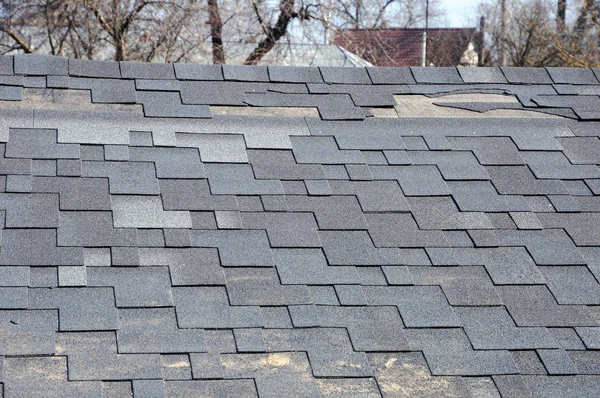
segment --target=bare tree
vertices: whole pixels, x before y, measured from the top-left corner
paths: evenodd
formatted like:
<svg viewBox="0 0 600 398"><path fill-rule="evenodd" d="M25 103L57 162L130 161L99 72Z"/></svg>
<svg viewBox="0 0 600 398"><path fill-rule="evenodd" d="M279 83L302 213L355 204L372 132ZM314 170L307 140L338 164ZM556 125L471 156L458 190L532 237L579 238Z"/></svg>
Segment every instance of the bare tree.
<svg viewBox="0 0 600 398"><path fill-rule="evenodd" d="M207 0L209 23L211 31L212 50L213 60L213 64L225 64L226 62L222 38L222 30L223 26L219 10L218 0Z"/></svg>
<svg viewBox="0 0 600 398"><path fill-rule="evenodd" d="M132 60L154 62L171 62L196 60L210 54L214 65L234 60L248 64L261 63L267 53L291 43L322 43L337 30L355 27L364 28L382 28L394 26L417 26L423 22L425 0L205 0L0 0L0 52L41 52L78 58L97 59ZM438 14L436 5L439 0L430 0L433 20Z"/></svg>
<svg viewBox="0 0 600 398"><path fill-rule="evenodd" d="M295 0L280 0L279 7L279 15L275 24L273 25L263 18L260 11L256 0L251 0L256 17L265 36L246 59L244 64L249 65L255 65L272 49L279 39L285 35L289 24L292 19L298 17L298 13L294 11Z"/></svg>
<svg viewBox="0 0 600 398"><path fill-rule="evenodd" d="M85 6L93 12L101 26L111 38L116 51L114 59L117 61L123 61L127 59L127 50L128 34L131 27L136 18L148 5L154 3L149 0L114 0L110 1L96 0L85 0Z"/></svg>
<svg viewBox="0 0 600 398"><path fill-rule="evenodd" d="M569 2L565 0L553 1L545 0L509 1L509 17L506 38L502 39L500 31L499 6L498 0L484 2L479 10L489 22L486 43L488 57L485 62L492 65L500 63L498 57L500 45L503 39L508 52L509 64L516 66L561 66L584 67L600 65L600 6L596 0L585 0ZM568 10L577 18L567 18Z"/></svg>

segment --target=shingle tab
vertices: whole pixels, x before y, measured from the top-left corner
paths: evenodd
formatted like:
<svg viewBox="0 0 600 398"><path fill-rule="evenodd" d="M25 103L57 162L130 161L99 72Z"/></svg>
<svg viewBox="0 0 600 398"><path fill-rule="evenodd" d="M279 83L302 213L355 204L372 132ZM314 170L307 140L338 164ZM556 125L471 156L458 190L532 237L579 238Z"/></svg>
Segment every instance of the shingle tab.
<svg viewBox="0 0 600 398"><path fill-rule="evenodd" d="M314 67L291 67L269 66L268 69L270 81L275 82L309 83L322 83L323 79L318 68Z"/></svg>
<svg viewBox="0 0 600 398"><path fill-rule="evenodd" d="M554 83L561 84L569 84L592 85L596 85L600 84L594 75L591 69L587 68L567 68L547 67L546 69L550 75Z"/></svg>
<svg viewBox="0 0 600 398"><path fill-rule="evenodd" d="M36 54L20 54L14 56L14 74L31 75L68 75L69 63L68 59L64 57Z"/></svg>
<svg viewBox="0 0 600 398"><path fill-rule="evenodd" d="M146 63L138 62L119 62L121 73L121 77L124 79L175 79L175 74L173 64Z"/></svg>
<svg viewBox="0 0 600 398"><path fill-rule="evenodd" d="M121 74L118 62L104 61L91 61L85 60L69 59L69 75L72 76L89 77L112 78L120 78Z"/></svg>
<svg viewBox="0 0 600 398"><path fill-rule="evenodd" d="M499 68L487 67L457 67L458 71L461 77L465 83L506 83L507 81L502 72Z"/></svg>
<svg viewBox="0 0 600 398"><path fill-rule="evenodd" d="M370 67L367 70L373 84L414 84L415 80L409 67L405 67L396 68L382 67L378 67L374 68Z"/></svg>
<svg viewBox="0 0 600 398"><path fill-rule="evenodd" d="M344 84L371 84L371 80L365 68L324 67L320 67L321 75L323 76L323 80L327 83Z"/></svg>
<svg viewBox="0 0 600 398"><path fill-rule="evenodd" d="M177 79L184 80L223 80L223 74L222 69L220 65L206 65L184 64L175 64L174 66Z"/></svg>
<svg viewBox="0 0 600 398"><path fill-rule="evenodd" d="M269 77L268 70L266 66L254 66L232 65L222 65L223 73L224 80L238 81L265 82L269 82Z"/></svg>
<svg viewBox="0 0 600 398"><path fill-rule="evenodd" d="M552 82L550 76L546 70L542 68L522 67L507 67L503 66L501 69L504 75L509 83L524 84L551 84Z"/></svg>
<svg viewBox="0 0 600 398"><path fill-rule="evenodd" d="M453 67L441 67L437 68L423 67L410 67L411 70L415 79L416 83L425 84L457 84L464 83L458 72L457 68Z"/></svg>

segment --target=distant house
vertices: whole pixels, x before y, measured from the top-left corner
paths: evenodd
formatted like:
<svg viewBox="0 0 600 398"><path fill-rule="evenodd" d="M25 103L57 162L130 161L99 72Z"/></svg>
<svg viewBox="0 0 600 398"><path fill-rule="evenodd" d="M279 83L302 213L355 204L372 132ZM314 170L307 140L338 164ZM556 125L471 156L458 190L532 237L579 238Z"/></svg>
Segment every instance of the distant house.
<svg viewBox="0 0 600 398"><path fill-rule="evenodd" d="M373 65L350 51L338 45L329 45L306 43L293 43L279 42L260 60L259 65L305 66L303 67L316 66L357 67L368 67ZM242 64L246 58L256 46L256 43L248 43L226 42L224 46L226 58L228 64ZM210 43L202 43L197 49L195 54L191 56L194 63L208 64L212 63L212 51Z"/></svg>
<svg viewBox="0 0 600 398"><path fill-rule="evenodd" d="M388 66L392 67L405 66L417 66L421 64L422 39L425 29L401 28L393 29L349 29L337 31L333 44L339 45L376 66ZM428 40L426 64L434 66L476 66L478 61L476 47L478 32L473 28L429 28L428 33Z"/></svg>

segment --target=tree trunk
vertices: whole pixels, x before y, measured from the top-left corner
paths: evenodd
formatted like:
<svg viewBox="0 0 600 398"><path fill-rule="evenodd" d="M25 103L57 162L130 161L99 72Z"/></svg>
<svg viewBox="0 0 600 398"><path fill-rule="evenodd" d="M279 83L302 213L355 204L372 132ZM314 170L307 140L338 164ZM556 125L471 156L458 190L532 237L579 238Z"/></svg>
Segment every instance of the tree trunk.
<svg viewBox="0 0 600 398"><path fill-rule="evenodd" d="M213 64L226 64L225 56L222 39L222 23L218 6L218 0L207 0L209 19L209 23L211 31L212 49L213 60Z"/></svg>
<svg viewBox="0 0 600 398"><path fill-rule="evenodd" d="M558 0L557 7L557 31L560 33L564 32L566 21L567 0Z"/></svg>
<svg viewBox="0 0 600 398"><path fill-rule="evenodd" d="M287 28L291 20L297 16L294 10L295 0L281 0L279 5L280 13L277 21L274 27L270 26L266 27L266 36L257 46L247 58L244 63L246 65L256 65L275 45L280 38L284 36L287 31Z"/></svg>

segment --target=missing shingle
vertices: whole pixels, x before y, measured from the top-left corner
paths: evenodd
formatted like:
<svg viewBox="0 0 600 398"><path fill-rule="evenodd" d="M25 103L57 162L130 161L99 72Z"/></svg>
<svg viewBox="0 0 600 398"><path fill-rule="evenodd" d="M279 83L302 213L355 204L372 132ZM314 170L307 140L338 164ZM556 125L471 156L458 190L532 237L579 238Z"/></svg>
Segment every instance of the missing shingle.
<svg viewBox="0 0 600 398"><path fill-rule="evenodd" d="M531 110L515 109L520 106L516 98L512 96L501 95L497 94L455 94L441 97L431 98L421 95L395 95L394 98L398 104L394 107L399 117L404 118L410 117L415 118L425 117L432 118L556 118L557 116ZM509 109L494 109L482 112L478 112L471 110L450 106L450 104L493 104L500 108L504 106ZM445 102L449 106L443 106Z"/></svg>
<svg viewBox="0 0 600 398"><path fill-rule="evenodd" d="M370 108L371 114L376 118L398 118L398 115L395 108L384 108L380 107L382 108Z"/></svg>
<svg viewBox="0 0 600 398"><path fill-rule="evenodd" d="M474 102L497 103L519 103L516 97L510 95L492 94L472 93L467 94L453 94L447 95L440 97L435 98L433 102Z"/></svg>
<svg viewBox="0 0 600 398"><path fill-rule="evenodd" d="M320 117L317 108L303 107L250 107L228 106L210 106L211 113L214 115L224 115L247 116L261 116L306 117Z"/></svg>
<svg viewBox="0 0 600 398"><path fill-rule="evenodd" d="M107 104L91 103L90 90L47 89L28 88L23 89L23 96L22 101L0 101L0 107L7 109L55 109L88 110L103 111L107 110L114 111L128 111L143 114L141 105Z"/></svg>

